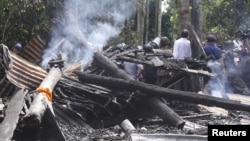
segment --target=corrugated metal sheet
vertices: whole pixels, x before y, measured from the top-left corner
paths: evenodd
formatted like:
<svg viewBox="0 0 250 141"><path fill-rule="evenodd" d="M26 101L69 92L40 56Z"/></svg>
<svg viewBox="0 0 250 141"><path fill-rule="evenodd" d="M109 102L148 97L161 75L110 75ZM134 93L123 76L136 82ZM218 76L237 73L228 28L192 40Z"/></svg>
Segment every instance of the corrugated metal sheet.
<svg viewBox="0 0 250 141"><path fill-rule="evenodd" d="M10 51L10 55L12 59L12 69L6 72L6 76L4 76L5 74L3 73L0 78L0 97L4 97L9 96L15 91L15 86L22 88L34 89L34 88L38 87L46 75L47 73L45 70L40 67L36 65L31 63L32 62L40 62L41 60L43 51L45 44L41 39L39 35L34 34L31 39L22 50L18 55Z"/></svg>
<svg viewBox="0 0 250 141"><path fill-rule="evenodd" d="M19 54L20 56L29 61L34 62L40 62L41 60L42 55L45 45L44 41L42 41L39 35L34 34L29 42L27 43Z"/></svg>
<svg viewBox="0 0 250 141"><path fill-rule="evenodd" d="M8 71L7 72L7 77L11 83L21 88L25 88L32 89L37 88L45 77L47 73L44 69L36 65L31 63L17 55L11 52L10 52L12 60L13 65L11 69Z"/></svg>

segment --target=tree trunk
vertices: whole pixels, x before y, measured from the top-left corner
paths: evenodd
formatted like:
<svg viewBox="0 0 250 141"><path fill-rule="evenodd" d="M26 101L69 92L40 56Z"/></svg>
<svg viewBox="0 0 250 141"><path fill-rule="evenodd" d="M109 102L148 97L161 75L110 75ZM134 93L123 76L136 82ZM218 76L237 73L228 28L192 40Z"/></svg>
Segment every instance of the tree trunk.
<svg viewBox="0 0 250 141"><path fill-rule="evenodd" d="M137 15L137 32L138 38L137 38L138 40L138 44L142 46L143 44L144 27L144 25L145 10L144 9L145 5L145 1L143 0L138 0Z"/></svg>
<svg viewBox="0 0 250 141"><path fill-rule="evenodd" d="M182 9L189 10L187 9L189 5L189 0L180 0L180 10L181 8L180 14L180 18L181 30L187 28L187 24L190 23L190 15L188 10L187 12Z"/></svg>
<svg viewBox="0 0 250 141"><path fill-rule="evenodd" d="M156 27L157 31L157 35L156 33L157 37L161 37L161 27L162 23L161 25L162 21L162 0L158 0L157 3L157 8L156 6L157 11L156 9L157 13L157 29Z"/></svg>
<svg viewBox="0 0 250 141"><path fill-rule="evenodd" d="M203 14L201 2L201 0L190 0L190 6L192 7L191 14L191 24L194 28L195 33L196 31L197 37L202 37L202 28ZM192 42L193 46L192 44L193 49L192 50L192 54L194 58L198 58L199 60L199 56L204 53L199 49L199 46L201 45L202 47L202 44L197 44L193 43Z"/></svg>
<svg viewBox="0 0 250 141"><path fill-rule="evenodd" d="M149 1L151 0L146 0L146 16L145 20L146 18L145 23L145 43L148 43L149 38L148 40L148 36L149 32L148 34L149 20Z"/></svg>

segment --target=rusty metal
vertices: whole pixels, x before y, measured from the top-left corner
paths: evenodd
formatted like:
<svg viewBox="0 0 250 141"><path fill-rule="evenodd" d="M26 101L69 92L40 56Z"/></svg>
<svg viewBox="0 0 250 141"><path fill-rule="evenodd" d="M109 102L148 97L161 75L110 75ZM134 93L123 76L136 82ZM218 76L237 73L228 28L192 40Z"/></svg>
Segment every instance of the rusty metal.
<svg viewBox="0 0 250 141"><path fill-rule="evenodd" d="M19 55L23 58L29 61L34 62L40 62L41 60L42 55L45 45L44 41L41 40L40 36L35 34L36 35L33 35L31 39L24 47Z"/></svg>
<svg viewBox="0 0 250 141"><path fill-rule="evenodd" d="M21 88L25 88L32 89L38 87L39 85L45 77L47 73L44 69L38 66L27 61L19 56L11 52L10 52L13 63L13 64L12 68L8 71L7 72L7 77L11 83Z"/></svg>

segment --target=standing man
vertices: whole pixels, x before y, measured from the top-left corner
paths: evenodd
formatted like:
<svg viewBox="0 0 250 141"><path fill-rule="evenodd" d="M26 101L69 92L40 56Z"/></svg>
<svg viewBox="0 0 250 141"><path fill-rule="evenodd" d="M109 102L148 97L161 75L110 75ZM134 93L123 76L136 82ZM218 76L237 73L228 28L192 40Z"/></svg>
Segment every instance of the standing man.
<svg viewBox="0 0 250 141"><path fill-rule="evenodd" d="M207 37L207 43L204 47L204 50L209 60L211 59L214 60L220 60L222 56L222 52L220 48L218 47L216 43L217 41L217 39L215 35L211 34L210 33Z"/></svg>
<svg viewBox="0 0 250 141"><path fill-rule="evenodd" d="M223 69L223 68L222 64L223 66L222 54L222 50L218 47L216 43L217 41L217 39L215 35L211 34L210 33L207 37L207 43L204 47L204 50L207 56L206 60L208 61L207 66L206 70L207 69L210 73L211 72L218 74L221 74Z"/></svg>
<svg viewBox="0 0 250 141"><path fill-rule="evenodd" d="M204 50L207 56L206 60L208 61L207 63L207 67L206 69L210 72L212 72L216 74L216 76L209 78L204 77L204 82L209 93L214 96L228 99L228 97L225 91L224 85L221 83L222 77L223 63L222 54L222 50L216 45L217 40L216 36L212 34L209 34L207 37L207 45L204 46Z"/></svg>
<svg viewBox="0 0 250 141"><path fill-rule="evenodd" d="M177 59L178 64L181 63L181 67L184 63L185 59L190 58L191 58L191 45L189 39L188 41L189 33L187 29L184 29L181 33L181 38L180 38L174 42L173 51L173 55L174 59Z"/></svg>
<svg viewBox="0 0 250 141"><path fill-rule="evenodd" d="M181 33L181 38L175 40L173 48L173 56L175 60L176 58L177 64L180 68L187 68L187 66L185 60L192 57L191 50L191 45L189 39L188 41L189 33L187 29L184 29ZM184 76L187 78L185 78L180 82L181 83L174 88L182 90L184 91L188 91L190 87L189 84L191 84L187 81L189 81L189 76Z"/></svg>

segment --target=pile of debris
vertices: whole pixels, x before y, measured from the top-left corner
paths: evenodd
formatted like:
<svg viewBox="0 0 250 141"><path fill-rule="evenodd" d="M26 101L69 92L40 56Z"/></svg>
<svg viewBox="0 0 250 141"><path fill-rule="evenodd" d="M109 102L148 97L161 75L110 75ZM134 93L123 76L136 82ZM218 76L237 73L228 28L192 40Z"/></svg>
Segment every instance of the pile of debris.
<svg viewBox="0 0 250 141"><path fill-rule="evenodd" d="M106 48L103 52L95 52L93 63L83 71L80 64L76 64L64 69L64 61L60 55L49 62L47 71L34 63L40 60L45 44L36 34L19 55L9 52L12 59L12 67L2 75L0 84L1 90L0 94L2 102L0 103L1 119L0 127L1 131L0 136L0 140L129 140L133 141L150 140L156 139L161 140L167 139L178 140L207 140L207 125L212 124L240 124L249 123L250 98L246 96L231 94L229 96L231 100L223 99L200 93L192 87L189 91L184 91L173 89L182 79L188 76L196 76L193 78L213 77L214 74L201 70L206 62L199 60L187 60L189 69L179 68L171 57L172 55L152 53L147 53L135 47L129 47L125 49L120 49L115 46ZM133 80L128 75L119 65L120 61L132 62L159 68L172 72L178 72L172 77L156 85Z"/></svg>

